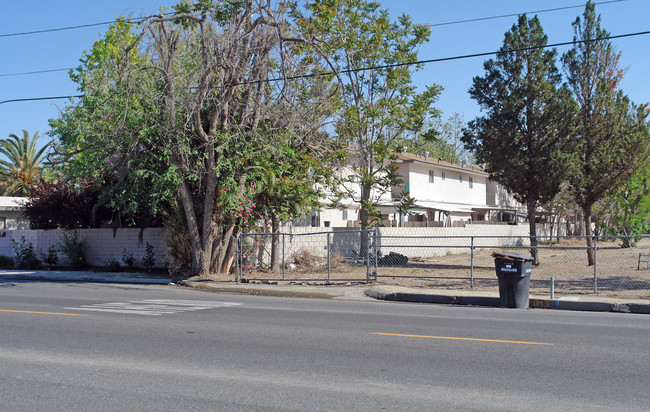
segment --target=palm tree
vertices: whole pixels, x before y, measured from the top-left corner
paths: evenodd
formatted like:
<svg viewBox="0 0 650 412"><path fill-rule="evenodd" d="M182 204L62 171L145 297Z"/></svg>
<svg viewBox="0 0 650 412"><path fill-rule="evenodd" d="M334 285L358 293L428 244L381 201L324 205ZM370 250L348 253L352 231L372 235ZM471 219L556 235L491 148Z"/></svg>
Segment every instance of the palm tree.
<svg viewBox="0 0 650 412"><path fill-rule="evenodd" d="M0 159L0 194L7 196L28 196L36 185L41 177L45 151L49 148L51 142L44 145L41 149L37 150L36 144L39 137L39 131L36 132L31 140L28 131L23 130L23 139L14 134L10 134L8 139L4 139L0 140L0 154L4 155L7 159Z"/></svg>

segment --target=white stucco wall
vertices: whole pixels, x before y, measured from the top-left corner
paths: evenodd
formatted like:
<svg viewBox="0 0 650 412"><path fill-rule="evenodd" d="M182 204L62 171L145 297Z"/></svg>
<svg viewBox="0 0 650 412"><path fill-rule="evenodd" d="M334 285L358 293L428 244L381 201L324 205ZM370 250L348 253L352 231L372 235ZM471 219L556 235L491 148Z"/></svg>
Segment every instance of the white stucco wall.
<svg viewBox="0 0 650 412"><path fill-rule="evenodd" d="M424 201L434 201L478 205L484 205L486 200L487 177L470 171L447 169L432 165L418 164L404 164L399 166L399 172L405 182L404 187L408 184L409 193L413 198ZM434 183L429 182L429 170L434 171ZM473 179L470 185L470 178Z"/></svg>

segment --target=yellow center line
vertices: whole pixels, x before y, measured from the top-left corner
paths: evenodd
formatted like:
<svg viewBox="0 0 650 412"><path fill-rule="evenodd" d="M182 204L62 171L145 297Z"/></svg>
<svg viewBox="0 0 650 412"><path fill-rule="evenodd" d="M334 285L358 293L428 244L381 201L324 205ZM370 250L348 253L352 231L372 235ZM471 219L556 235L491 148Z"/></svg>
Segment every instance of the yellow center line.
<svg viewBox="0 0 650 412"><path fill-rule="evenodd" d="M472 338L452 337L436 336L416 335L404 334L382 333L371 333L374 335L405 337L436 339L452 340L475 341L485 342L508 343L520 344L535 345L543 345L552 346L554 343L534 342L503 340L486 339Z"/></svg>
<svg viewBox="0 0 650 412"><path fill-rule="evenodd" d="M68 316L90 316L86 314L61 313L49 312L28 311L14 310L4 310L0 309L0 312L18 313L39 314L53 315Z"/></svg>

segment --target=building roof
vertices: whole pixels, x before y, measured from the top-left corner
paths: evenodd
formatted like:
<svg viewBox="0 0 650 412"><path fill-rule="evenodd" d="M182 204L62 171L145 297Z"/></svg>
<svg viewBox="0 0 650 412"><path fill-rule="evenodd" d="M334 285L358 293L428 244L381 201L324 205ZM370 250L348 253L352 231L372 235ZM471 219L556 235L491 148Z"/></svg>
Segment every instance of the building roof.
<svg viewBox="0 0 650 412"><path fill-rule="evenodd" d="M405 152L397 153L397 163L401 163L405 164L410 163L418 163L436 166L448 169L453 169L459 171L464 171L468 173L480 174L488 177L488 173L478 166L465 166L447 162L439 158L429 157L422 155Z"/></svg>
<svg viewBox="0 0 650 412"><path fill-rule="evenodd" d="M28 198L24 197L10 197L0 196L0 211L17 211L23 209L25 203L27 202Z"/></svg>

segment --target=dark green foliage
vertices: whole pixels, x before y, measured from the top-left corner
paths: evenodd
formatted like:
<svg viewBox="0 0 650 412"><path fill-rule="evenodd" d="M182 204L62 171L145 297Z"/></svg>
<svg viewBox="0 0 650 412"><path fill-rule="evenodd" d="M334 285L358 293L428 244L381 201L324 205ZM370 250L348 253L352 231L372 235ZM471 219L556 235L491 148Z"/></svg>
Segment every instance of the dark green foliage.
<svg viewBox="0 0 650 412"><path fill-rule="evenodd" d="M13 269L15 264L13 259L9 256L4 255L0 255L0 269Z"/></svg>
<svg viewBox="0 0 650 412"><path fill-rule="evenodd" d="M120 272L122 269L120 263L115 258L111 257L111 258L105 260L104 263L104 270L110 272Z"/></svg>
<svg viewBox="0 0 650 412"><path fill-rule="evenodd" d="M126 250L126 248L123 249L122 258L122 262L128 266L130 268L134 265L135 261L135 259L133 256L133 252L130 252Z"/></svg>
<svg viewBox="0 0 650 412"><path fill-rule="evenodd" d="M485 73L484 77L475 77L470 92L471 97L486 111L486 115L471 121L462 139L468 149L474 152L478 163L482 163L492 179L504 186L518 201L527 206L531 237L536 235L535 214L537 207L553 199L569 171L574 106L569 90L561 85L561 76L555 64L556 51L544 48L548 40L536 16L530 20L523 14L516 24L506 33L503 45L495 60L489 60L484 63ZM531 254L536 258L537 253L533 237ZM510 52L514 49L524 49L514 52Z"/></svg>
<svg viewBox="0 0 650 412"><path fill-rule="evenodd" d="M582 18L578 17L573 24L575 45L562 58L569 85L579 106L577 129L575 137L577 154L575 171L569 180L571 192L575 201L582 210L586 230L588 265L595 264L592 247L592 217L594 205L610 193L624 186L647 159L650 140L648 129L646 107L636 105L618 88L625 72L619 67L620 53L616 52L610 41L593 41L610 35L600 25L600 16L595 14L595 6L591 0L586 5Z"/></svg>
<svg viewBox="0 0 650 412"><path fill-rule="evenodd" d="M12 246L15 256L15 262L17 268L26 269L39 269L42 267L42 263L37 257L31 242L26 241L25 237L21 236L19 240L12 239Z"/></svg>
<svg viewBox="0 0 650 412"><path fill-rule="evenodd" d="M67 257L68 263L71 269L78 270L85 268L87 264L85 252L85 242L79 239L79 234L75 231L65 231L57 245L59 250Z"/></svg>
<svg viewBox="0 0 650 412"><path fill-rule="evenodd" d="M145 250L145 254L143 257L143 266L146 271L149 271L154 268L155 264L155 258L154 247L148 241L146 244Z"/></svg>
<svg viewBox="0 0 650 412"><path fill-rule="evenodd" d="M108 208L100 204L101 192L101 187L86 182L66 183L57 182L51 183L41 180L34 190L32 196L27 202L23 214L30 220L30 229L71 229L99 227L100 223L111 218L112 214Z"/></svg>
<svg viewBox="0 0 650 412"><path fill-rule="evenodd" d="M56 244L51 244L48 248L47 254L43 253L41 253L41 258L44 263L50 266L55 266L57 265L59 260L57 247Z"/></svg>

